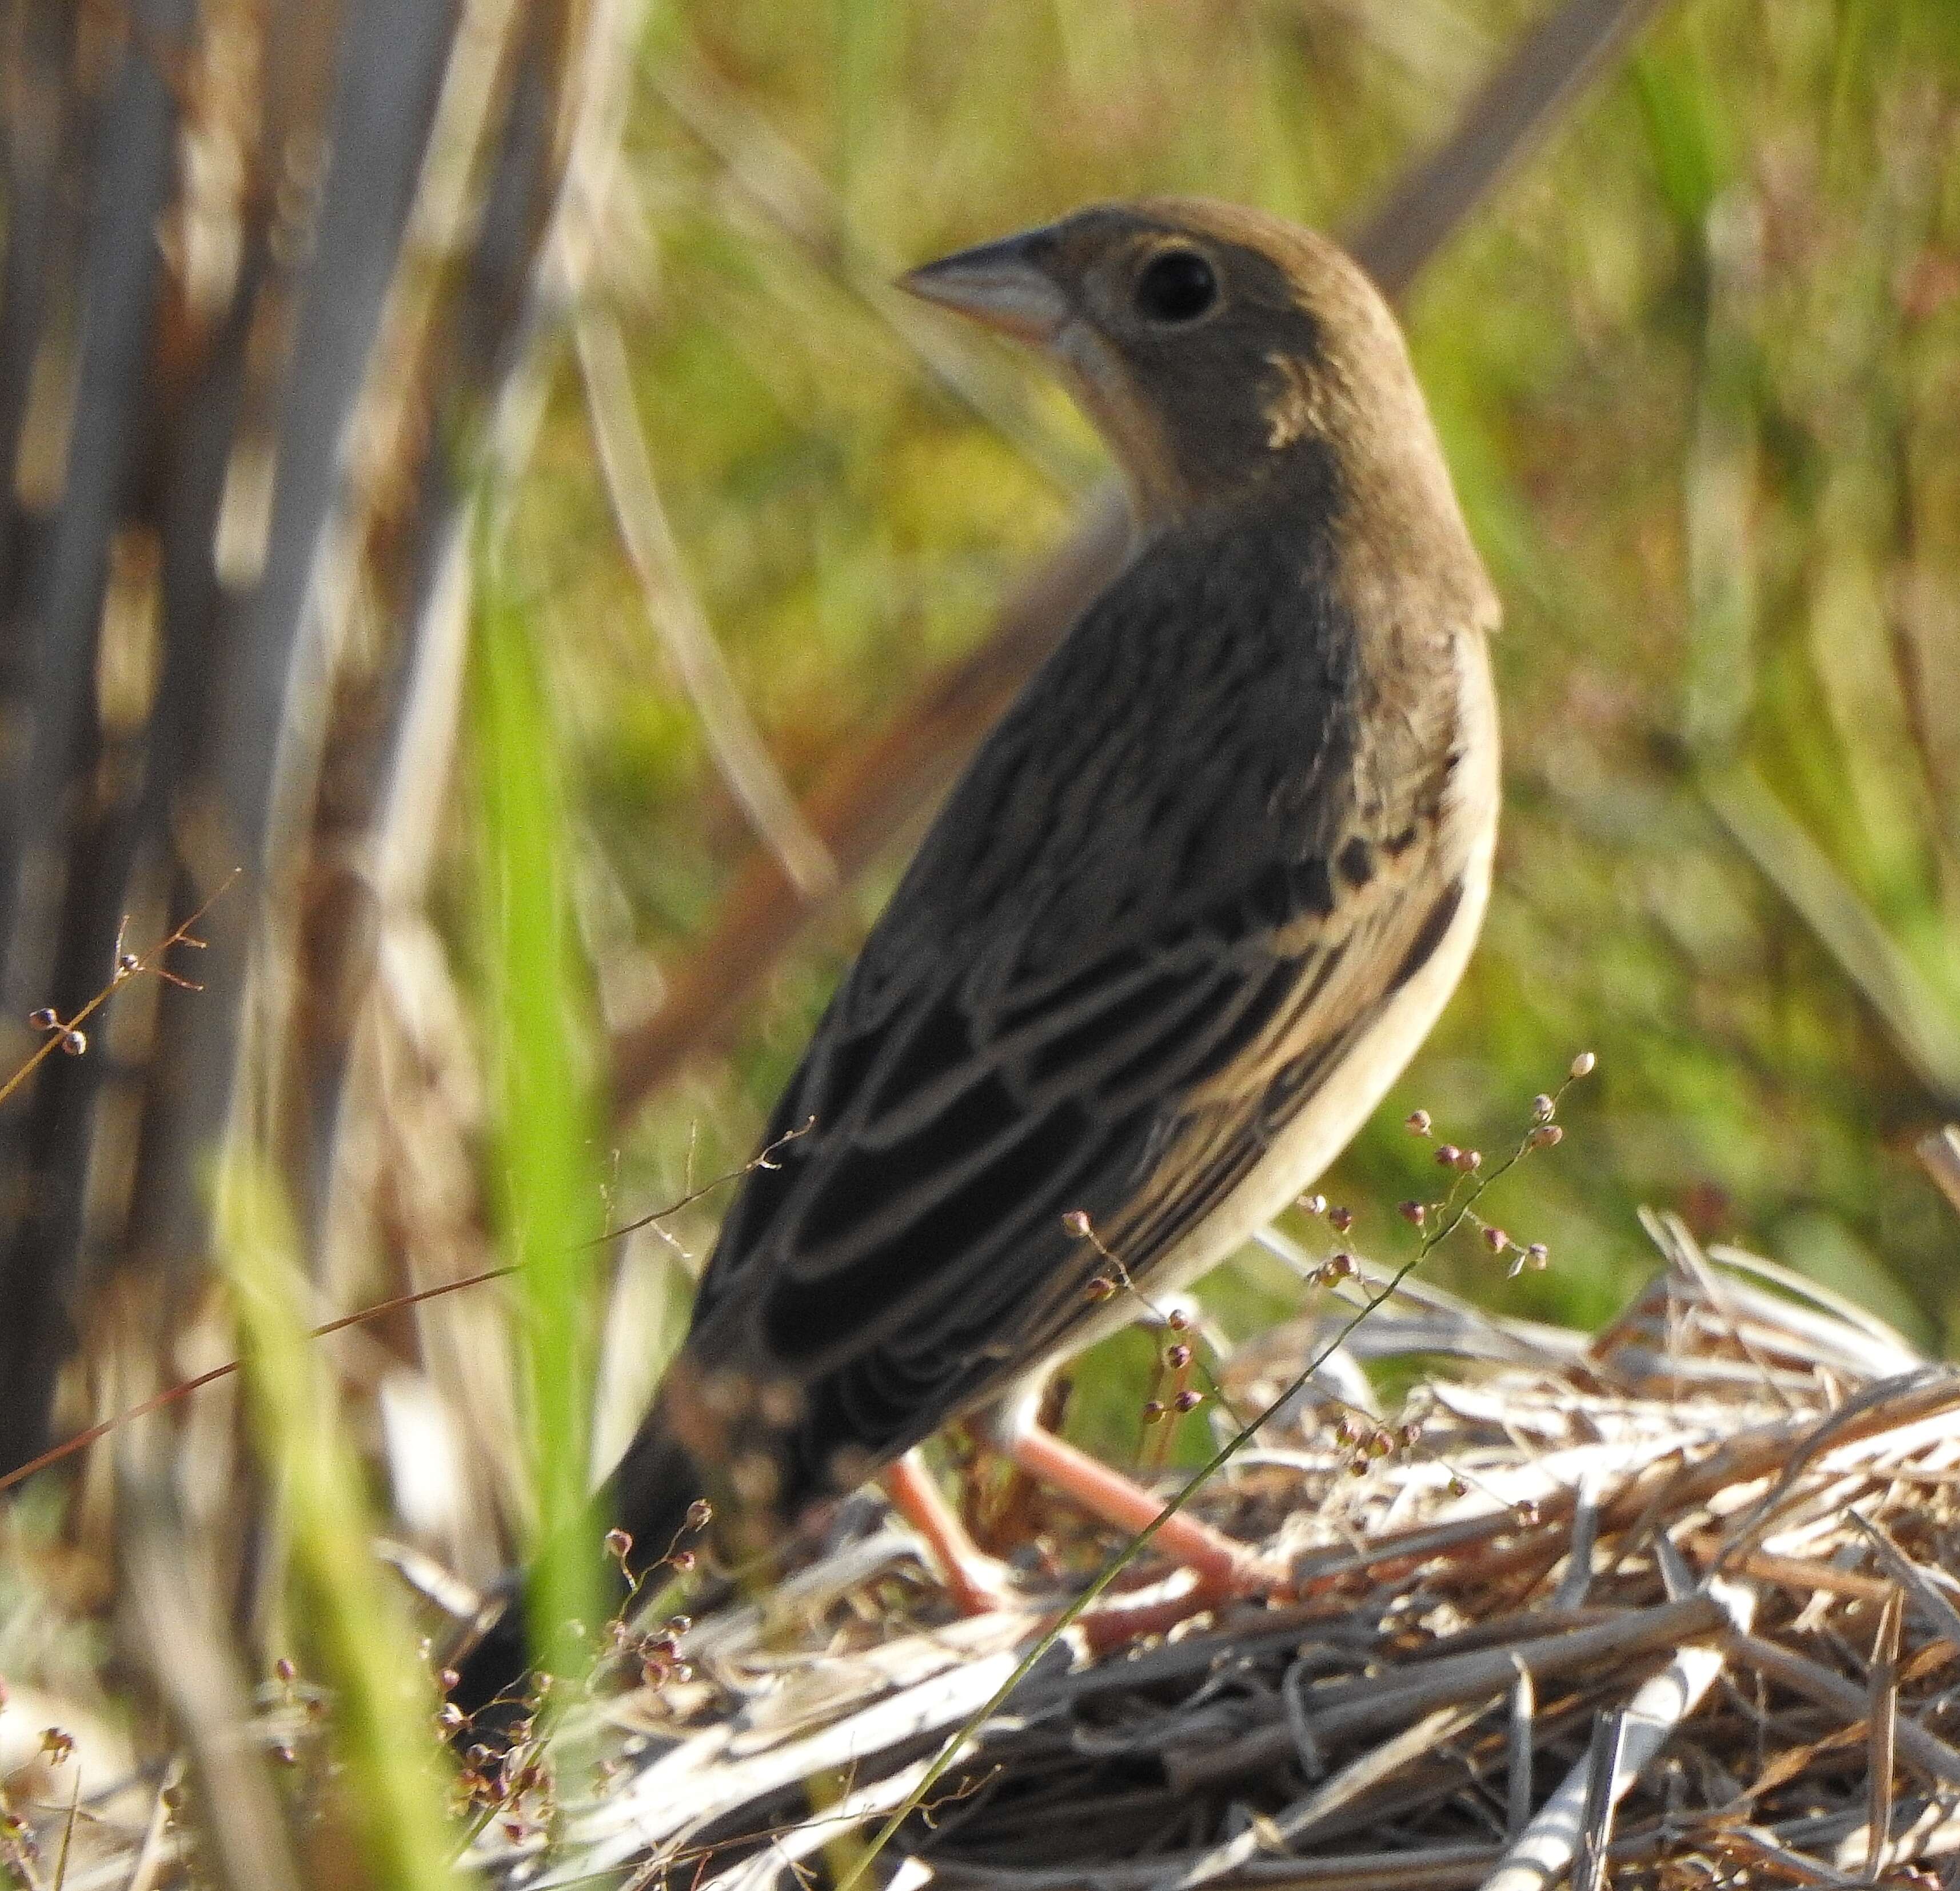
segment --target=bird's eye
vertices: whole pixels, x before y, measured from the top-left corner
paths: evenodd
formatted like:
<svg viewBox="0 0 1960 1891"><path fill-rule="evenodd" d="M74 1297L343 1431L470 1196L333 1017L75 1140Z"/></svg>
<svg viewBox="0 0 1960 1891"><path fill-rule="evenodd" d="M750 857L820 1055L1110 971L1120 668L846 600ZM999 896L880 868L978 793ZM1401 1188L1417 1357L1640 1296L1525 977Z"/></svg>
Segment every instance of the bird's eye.
<svg viewBox="0 0 1960 1891"><path fill-rule="evenodd" d="M1194 320L1209 310L1217 299L1218 285L1212 265L1201 256L1190 249L1173 249L1160 253L1150 261L1138 278L1134 297L1139 312L1154 320L1176 324Z"/></svg>

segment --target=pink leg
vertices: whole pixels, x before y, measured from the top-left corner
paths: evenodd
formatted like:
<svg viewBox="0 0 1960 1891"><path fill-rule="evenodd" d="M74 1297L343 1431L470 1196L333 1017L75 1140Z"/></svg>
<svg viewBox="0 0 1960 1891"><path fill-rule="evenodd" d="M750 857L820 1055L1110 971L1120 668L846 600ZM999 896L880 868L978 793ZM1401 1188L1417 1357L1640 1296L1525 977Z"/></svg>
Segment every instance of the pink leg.
<svg viewBox="0 0 1960 1891"><path fill-rule="evenodd" d="M894 1506L922 1537L957 1607L966 1615L985 1615L1003 1608L1023 1606L1007 1566L979 1549L915 1454L908 1453L880 1473L880 1479Z"/></svg>
<svg viewBox="0 0 1960 1891"><path fill-rule="evenodd" d="M1148 1490L1039 1427L1017 1427L1004 1444L1013 1461L1030 1476L1073 1500L1088 1514L1133 1535L1154 1523L1164 1510L1163 1502ZM1287 1586L1287 1572L1265 1561L1256 1551L1182 1511L1165 1521L1152 1540L1153 1547L1198 1577L1198 1588L1184 1603L1187 1613L1214 1603Z"/></svg>

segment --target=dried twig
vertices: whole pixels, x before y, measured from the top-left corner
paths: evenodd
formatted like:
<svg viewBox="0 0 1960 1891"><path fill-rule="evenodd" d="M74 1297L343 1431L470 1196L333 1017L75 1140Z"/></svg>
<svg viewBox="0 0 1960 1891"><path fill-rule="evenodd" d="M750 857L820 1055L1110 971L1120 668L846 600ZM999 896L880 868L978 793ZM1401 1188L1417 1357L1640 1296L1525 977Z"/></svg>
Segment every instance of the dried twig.
<svg viewBox="0 0 1960 1891"><path fill-rule="evenodd" d="M1887 1530L1853 1508L1846 1512L1847 1519L1863 1535L1890 1575L1917 1607L1930 1630L1960 1646L1960 1612L1920 1568L1907 1556Z"/></svg>
<svg viewBox="0 0 1960 1891"><path fill-rule="evenodd" d="M1390 1778L1412 1761L1427 1755L1472 1727L1488 1709L1489 1703L1480 1702L1468 1705L1440 1707L1345 1766L1294 1807L1272 1819L1260 1822L1163 1883L1163 1891L1186 1891L1213 1883L1275 1845L1297 1840L1344 1807Z"/></svg>
<svg viewBox="0 0 1960 1891"><path fill-rule="evenodd" d="M1694 1711L1722 1670L1724 1657L1717 1647L1701 1646L1685 1649L1663 1673L1644 1683L1627 1706L1608 1775L1599 1796L1604 1804L1617 1804L1682 1721ZM1565 1873L1573 1861L1583 1829L1591 1771L1590 1756L1568 1775L1484 1885L1484 1891L1538 1891ZM1753 1615L1753 1599L1747 1591L1727 1584L1711 1596L1736 1623L1746 1623Z"/></svg>
<svg viewBox="0 0 1960 1891"><path fill-rule="evenodd" d="M1751 1669L1829 1710L1862 1724L1868 1705L1866 1689L1819 1664L1758 1636L1739 1632L1726 1638L1726 1652L1738 1665ZM1937 1785L1960 1788L1960 1753L1908 1718L1899 1722L1895 1738L1898 1755Z"/></svg>
<svg viewBox="0 0 1960 1891"><path fill-rule="evenodd" d="M1915 1146L1922 1165L1955 1209L1960 1212L1960 1127L1949 1123L1939 1131L1929 1133Z"/></svg>
<svg viewBox="0 0 1960 1891"><path fill-rule="evenodd" d="M1867 1679L1867 1819L1874 1839L1868 1874L1876 1883L1882 1873L1887 1855L1885 1838L1891 1829L1894 1799L1894 1775L1898 1715L1898 1656L1904 1599L1903 1592L1895 1589L1883 1604Z"/></svg>
<svg viewBox="0 0 1960 1891"><path fill-rule="evenodd" d="M689 1671L619 1698L569 1702L546 1748L561 1800L552 1825L486 1817L469 1861L492 1881L792 1889L824 1854L839 1877L903 1807L904 1884L1004 1891L1248 1891L1458 1886L1733 1877L1844 1887L1960 1849L1960 1754L1949 1744L1960 1664L1940 1570L1960 1526L1960 1377L1930 1368L1896 1373L1902 1343L1811 1308L1748 1300L1746 1281L1709 1283L1675 1267L1590 1351L1518 1350L1500 1329L1484 1334L1490 1363L1417 1392L1426 1451L1358 1459L1311 1406L1287 1405L1263 1459L1189 1500L1300 1573L1293 1600L1236 1609L1153 1648L1099 1652L1087 1635L1042 1638L1011 1612L950 1622L907 1534L894 1526L841 1539L758 1607L734 1597L673 1635ZM1595 1542L1583 1604L1555 1607L1551 1572L1577 1559ZM1762 1378L1814 1353L1838 1362L1824 1375L1788 1375L1789 1414ZM1061 1527L1052 1541L1064 1565L1090 1568L1108 1547ZM1882 1528L1846 1507L1873 1489L1885 1492ZM49 1857L60 1840L62 1793L40 1812ZM1469 1468L1478 1494L1453 1495L1440 1460ZM1039 1653L1041 1667L1008 1698L1006 1682ZM595 1749L609 1783L581 1791ZM116 1891L95 1863L71 1877ZM1269 1355L1260 1383L1287 1382Z"/></svg>
<svg viewBox="0 0 1960 1891"><path fill-rule="evenodd" d="M1377 1675L1326 1689L1329 1699L1311 1718L1316 1735L1325 1740L1401 1724L1413 1717L1472 1700L1489 1705L1507 1695L1521 1666L1538 1685L1611 1670L1661 1649L1673 1648L1719 1628L1732 1619L1730 1610L1716 1594L1705 1591L1680 1603L1660 1605L1600 1626L1466 1655L1440 1655L1414 1664L1408 1678L1399 1681ZM1291 1732L1283 1727L1262 1730L1226 1747L1172 1764L1169 1776L1179 1790L1191 1790L1264 1769L1290 1747Z"/></svg>
<svg viewBox="0 0 1960 1891"><path fill-rule="evenodd" d="M87 1054L88 1035L81 1029L130 979L148 974L194 992L202 987L169 968L170 954L180 949L204 949L207 942L196 936L198 929L217 901L236 883L242 870L234 869L209 896L164 937L138 955L118 949L115 962L101 987L66 1019L50 1011L37 1014L33 1022L44 1032L42 1043L15 1070L0 1082L0 1103L4 1103L57 1049L72 1056Z"/></svg>

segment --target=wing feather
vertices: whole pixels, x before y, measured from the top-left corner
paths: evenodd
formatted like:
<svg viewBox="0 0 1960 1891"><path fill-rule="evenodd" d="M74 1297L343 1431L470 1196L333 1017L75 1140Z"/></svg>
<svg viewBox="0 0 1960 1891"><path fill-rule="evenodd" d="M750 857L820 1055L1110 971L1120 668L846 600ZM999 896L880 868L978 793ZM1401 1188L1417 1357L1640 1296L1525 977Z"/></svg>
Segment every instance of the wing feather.
<svg viewBox="0 0 1960 1891"><path fill-rule="evenodd" d="M1216 558L1257 555L1239 542L1194 561L1207 596L1268 600L1247 621L1207 636L1147 556L1087 616L974 761L829 1011L770 1127L773 1137L813 1117L815 1124L747 1178L703 1280L689 1355L797 1384L803 1399L786 1450L794 1489L813 1493L862 1459L900 1450L1048 1352L1083 1314L1097 1253L1064 1228L1064 1212L1080 1209L1140 1279L1239 1185L1448 930L1455 866L1440 857L1452 729L1408 725L1399 749L1362 747L1349 627L1293 542L1283 564L1220 585ZM1169 722L1155 729L1093 713L1130 657L1152 668Z"/></svg>

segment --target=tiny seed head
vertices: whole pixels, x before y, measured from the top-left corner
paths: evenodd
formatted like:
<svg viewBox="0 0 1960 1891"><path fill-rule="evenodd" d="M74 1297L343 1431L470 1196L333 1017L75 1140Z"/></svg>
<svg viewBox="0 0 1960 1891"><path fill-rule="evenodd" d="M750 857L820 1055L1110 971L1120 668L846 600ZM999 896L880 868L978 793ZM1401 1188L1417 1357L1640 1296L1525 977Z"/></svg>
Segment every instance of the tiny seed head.
<svg viewBox="0 0 1960 1891"><path fill-rule="evenodd" d="M1405 1127L1412 1134L1427 1136L1430 1132L1433 1121L1427 1110L1418 1109L1411 1113L1405 1120Z"/></svg>
<svg viewBox="0 0 1960 1891"><path fill-rule="evenodd" d="M1574 1057L1570 1066L1570 1076L1575 1080L1583 1079L1592 1073L1596 1066L1597 1060L1594 1053L1589 1050L1583 1051Z"/></svg>

